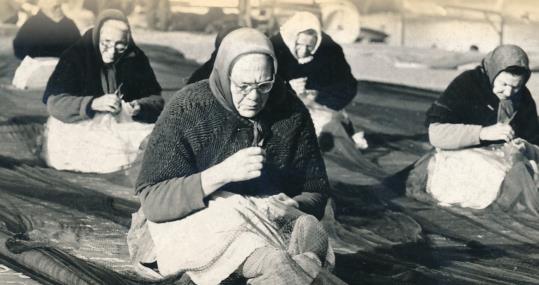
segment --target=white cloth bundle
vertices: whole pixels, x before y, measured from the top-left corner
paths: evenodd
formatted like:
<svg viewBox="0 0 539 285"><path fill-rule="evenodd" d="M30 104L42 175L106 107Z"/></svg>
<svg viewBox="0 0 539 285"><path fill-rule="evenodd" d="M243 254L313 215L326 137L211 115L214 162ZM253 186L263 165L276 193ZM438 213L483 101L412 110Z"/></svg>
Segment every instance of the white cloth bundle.
<svg viewBox="0 0 539 285"><path fill-rule="evenodd" d="M442 205L446 206L453 205L476 209L483 209L490 205L497 197L507 172L511 168L511 163L502 149L484 148L471 148L469 149L451 151L447 150L438 150L429 164L428 169L427 192L431 193L434 198Z"/></svg>
<svg viewBox="0 0 539 285"><path fill-rule="evenodd" d="M272 197L264 198L246 197L241 195L224 192L219 192L213 195L206 208L180 220L163 223L155 223L148 221L148 227L155 245L158 267L161 274L165 276L186 272L196 284L218 284L238 269L241 265L256 249L267 246L286 249L287 245L274 220L282 218L282 211L278 210L271 202ZM328 255L329 263L334 263L333 252L329 246Z"/></svg>
<svg viewBox="0 0 539 285"><path fill-rule="evenodd" d="M54 70L59 60L58 58L50 57L34 58L26 56L20 64L16 70L14 76L12 80L12 85L19 89L36 88L45 88L46 85L50 76Z"/></svg>
<svg viewBox="0 0 539 285"><path fill-rule="evenodd" d="M97 113L93 119L74 123L64 123L50 116L46 125L44 138L43 157L48 165L59 170L69 170L82 172L109 173L127 168L136 158L139 152L139 147L141 143L152 131L154 124L149 124L134 122L125 112L122 107L122 112L117 115ZM123 107L126 102L122 102Z"/></svg>

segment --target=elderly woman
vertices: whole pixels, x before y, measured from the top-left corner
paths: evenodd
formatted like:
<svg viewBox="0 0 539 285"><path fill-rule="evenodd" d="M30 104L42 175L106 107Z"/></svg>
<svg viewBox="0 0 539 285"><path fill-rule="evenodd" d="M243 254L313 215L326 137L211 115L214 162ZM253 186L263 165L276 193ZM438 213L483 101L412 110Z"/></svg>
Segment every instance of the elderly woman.
<svg viewBox="0 0 539 285"><path fill-rule="evenodd" d="M316 218L322 218L327 197L328 181L309 113L298 98L287 93L283 83L276 75L277 64L271 43L262 33L247 27L232 32L224 38L217 54L210 78L187 86L175 95L159 119L148 143L136 187L142 205L139 214L145 215L155 255L146 252L148 239L130 238L130 246L133 259L139 262L152 262L138 257L155 257L160 274L167 276L186 272L196 284L217 284L234 272L250 280L251 284L309 284L318 274L322 265L328 265L333 258L327 235ZM130 237L143 235L134 233L140 225L141 217L134 216Z"/></svg>
<svg viewBox="0 0 539 285"><path fill-rule="evenodd" d="M525 85L531 75L526 54L520 47L512 45L501 45L487 55L480 66L473 70L464 72L451 82L440 98L435 101L427 113L427 120L430 143L436 147L436 152L429 163L428 172L427 191L442 205L456 205L483 210L494 202L503 208L526 209L535 214L539 208L539 198L535 178L537 170L536 162L538 157L539 126L535 103Z"/></svg>
<svg viewBox="0 0 539 285"><path fill-rule="evenodd" d="M306 12L298 12L282 25L278 34L271 38L279 65L278 73L292 88L300 97L310 110L317 133L320 134L325 125L333 119L342 121L347 119L345 113L338 112L347 106L356 94L357 83L345 58L342 48L327 35L321 31L321 25L319 19L313 14Z"/></svg>
<svg viewBox="0 0 539 285"><path fill-rule="evenodd" d="M135 44L131 36L130 28L126 18L121 11L113 10L106 10L99 15L95 27L87 31L82 39L64 53L49 80L44 95L43 100L51 117L47 123L46 159L49 165L61 169L95 172L113 172L126 166L136 157L141 140L149 134L163 107L164 102L160 94L161 88L156 79L147 57Z"/></svg>

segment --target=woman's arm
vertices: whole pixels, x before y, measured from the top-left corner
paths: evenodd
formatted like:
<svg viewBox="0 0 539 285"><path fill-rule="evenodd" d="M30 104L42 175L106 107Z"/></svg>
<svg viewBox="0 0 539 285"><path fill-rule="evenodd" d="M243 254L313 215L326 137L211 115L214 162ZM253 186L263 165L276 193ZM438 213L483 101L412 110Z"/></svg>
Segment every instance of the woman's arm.
<svg viewBox="0 0 539 285"><path fill-rule="evenodd" d="M148 220L155 222L164 222L182 218L198 210L202 209L206 206L203 200L205 196L201 184L201 178L199 173L184 177L174 178L141 188L138 195L141 202L142 208Z"/></svg>
<svg viewBox="0 0 539 285"><path fill-rule="evenodd" d="M48 113L52 116L59 120L67 123L71 123L93 117L95 113L91 106L94 96L82 96L80 93L81 85L80 72L78 65L72 61L62 57L55 68L48 81L46 89L43 97L43 101L47 106Z"/></svg>
<svg viewBox="0 0 539 285"><path fill-rule="evenodd" d="M66 123L72 123L83 120L88 119L93 117L95 113L91 108L92 100L95 98L92 96L75 96L65 93L62 94L54 95L48 97L47 104L47 110L50 115L59 120Z"/></svg>
<svg viewBox="0 0 539 285"><path fill-rule="evenodd" d="M182 119L183 110L177 99L177 94L165 109L155 125L145 150L140 172L136 183L135 194L139 195L143 210L148 219L155 222L162 222L180 219L195 211L204 207L203 199L204 197L201 184L199 171L196 165L196 161L188 139L184 134L186 126L190 125L188 115Z"/></svg>
<svg viewBox="0 0 539 285"><path fill-rule="evenodd" d="M442 149L459 149L467 147L479 145L480 143L480 135L482 126L478 125L474 125L441 123L433 123L429 125L428 131L430 143L435 147Z"/></svg>

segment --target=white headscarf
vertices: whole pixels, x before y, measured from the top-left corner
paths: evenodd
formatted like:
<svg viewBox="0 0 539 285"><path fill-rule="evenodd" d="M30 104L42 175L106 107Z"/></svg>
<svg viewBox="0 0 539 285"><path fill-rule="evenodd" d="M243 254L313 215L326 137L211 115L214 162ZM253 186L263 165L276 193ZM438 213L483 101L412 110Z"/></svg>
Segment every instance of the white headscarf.
<svg viewBox="0 0 539 285"><path fill-rule="evenodd" d="M321 43L322 39L321 24L318 18L314 14L307 12L297 12L281 26L280 33L286 46L287 46L293 56L297 59L299 63L307 63L305 62L301 62L302 60L297 57L295 49L296 45L297 38L300 33L311 29L316 31L317 37L317 41L315 46L311 53L315 54Z"/></svg>

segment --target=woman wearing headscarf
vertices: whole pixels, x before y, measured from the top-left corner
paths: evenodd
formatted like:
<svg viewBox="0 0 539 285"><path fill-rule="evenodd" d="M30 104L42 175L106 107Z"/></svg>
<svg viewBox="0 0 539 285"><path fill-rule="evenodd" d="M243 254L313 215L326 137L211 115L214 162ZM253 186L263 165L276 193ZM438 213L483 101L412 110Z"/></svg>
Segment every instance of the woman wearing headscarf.
<svg viewBox="0 0 539 285"><path fill-rule="evenodd" d="M478 209L486 208L494 202L505 209L525 209L534 214L538 215L539 203L536 182L538 150L536 145L539 141L539 126L535 103L525 85L531 74L527 55L520 47L513 45L502 45L490 52L476 69L465 71L451 82L440 98L436 100L428 111L426 122L429 132L429 140L436 150L428 165L427 191L442 205L455 205Z"/></svg>
<svg viewBox="0 0 539 285"><path fill-rule="evenodd" d="M147 146L135 190L141 201L141 210L134 218L128 240L133 260L144 264L156 260L160 275L168 276L186 272L196 284L217 284L234 272L250 280L251 284L309 284L333 258L327 235L316 218L322 217L329 187L324 165L317 143L309 113L297 98L288 94L282 81L276 76L277 62L270 41L261 33L253 29L242 28L232 32L223 39L215 60L215 64L209 79L186 86L173 97L158 120ZM152 239L142 233L147 227Z"/></svg>
<svg viewBox="0 0 539 285"><path fill-rule="evenodd" d="M43 99L51 116L47 124L48 136L45 146L47 152L45 157L51 166L61 169L65 169L94 172L110 172L126 166L136 155L140 142L150 131L163 108L164 102L160 95L161 88L145 55L135 44L132 38L129 24L123 13L117 10L105 10L98 17L95 27L87 31L81 39L63 54L48 82ZM94 152L95 159L83 158L75 153L80 152L87 146Z"/></svg>
<svg viewBox="0 0 539 285"><path fill-rule="evenodd" d="M281 26L279 33L271 38L280 67L278 73L292 88L306 104L311 111L317 134L321 132L323 128L333 117L343 115L336 112L345 108L355 96L357 87L357 82L353 76L350 67L346 61L342 48L326 34L322 32L319 19L313 14L306 12L297 12Z"/></svg>

